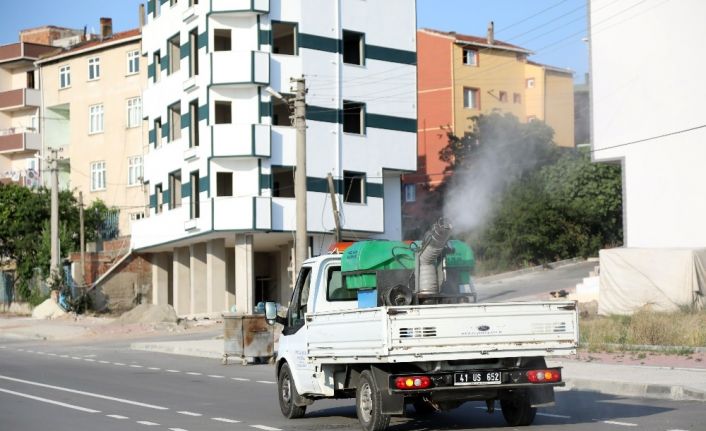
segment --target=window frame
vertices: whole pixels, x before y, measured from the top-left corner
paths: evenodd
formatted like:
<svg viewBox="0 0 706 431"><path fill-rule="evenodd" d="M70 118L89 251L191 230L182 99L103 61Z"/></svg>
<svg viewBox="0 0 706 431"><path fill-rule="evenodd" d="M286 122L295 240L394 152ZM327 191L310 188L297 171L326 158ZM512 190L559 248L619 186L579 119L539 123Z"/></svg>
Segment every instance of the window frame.
<svg viewBox="0 0 706 431"><path fill-rule="evenodd" d="M198 99L195 99L189 102L189 148L200 147L199 113Z"/></svg>
<svg viewBox="0 0 706 431"><path fill-rule="evenodd" d="M213 120L215 125L224 124L233 124L233 102L229 100L215 100L214 103L214 115ZM224 107L227 105L229 109L229 121L219 121L218 110L219 106Z"/></svg>
<svg viewBox="0 0 706 431"><path fill-rule="evenodd" d="M161 81L161 50L158 50L153 53L153 63L155 66L155 70L153 78L153 83L157 83ZM160 0L155 0L158 1Z"/></svg>
<svg viewBox="0 0 706 431"><path fill-rule="evenodd" d="M232 51L233 42L232 31L230 28L213 28L213 52L227 52ZM222 48L216 43L217 33L228 32L228 46L226 50ZM221 35L217 38L222 39Z"/></svg>
<svg viewBox="0 0 706 431"><path fill-rule="evenodd" d="M233 179L234 177L233 172L225 171L216 172L216 197L234 197L234 192ZM226 187L230 192L230 194L225 194L226 190L222 190L221 185L225 184L229 185ZM229 181L225 181L221 182L220 178L224 177L229 175Z"/></svg>
<svg viewBox="0 0 706 431"><path fill-rule="evenodd" d="M59 89L66 89L71 87L71 66L68 64L59 67Z"/></svg>
<svg viewBox="0 0 706 431"><path fill-rule="evenodd" d="M508 103L509 100L507 91L499 91L498 100L503 103Z"/></svg>
<svg viewBox="0 0 706 431"><path fill-rule="evenodd" d="M367 205L367 174L364 172L344 170L343 173L343 202L348 204ZM351 185L347 185L347 181L355 181L353 180L360 181L360 201L354 200L356 201L351 200L350 193Z"/></svg>
<svg viewBox="0 0 706 431"><path fill-rule="evenodd" d="M536 84L536 81L534 77L531 77L526 79L526 87L527 89L531 89L535 88Z"/></svg>
<svg viewBox="0 0 706 431"><path fill-rule="evenodd" d="M469 109L480 110L481 101L480 100L480 92L478 88L474 87L463 87L463 103L464 109ZM466 96L469 91L473 94L473 105L469 107L467 101L472 99Z"/></svg>
<svg viewBox="0 0 706 431"><path fill-rule="evenodd" d="M126 101L126 111L127 115L126 122L126 128L128 129L140 127L142 120L142 101L140 96L129 98Z"/></svg>
<svg viewBox="0 0 706 431"><path fill-rule="evenodd" d="M171 143L179 140L182 138L181 131L181 101L178 101L168 106L167 110L168 112L168 122L169 126L168 135L168 142ZM177 111L178 108L178 121L175 121L175 118Z"/></svg>
<svg viewBox="0 0 706 431"><path fill-rule="evenodd" d="M199 169L194 171L190 172L189 176L190 198L189 208L190 212L190 219L192 220L200 218L200 184Z"/></svg>
<svg viewBox="0 0 706 431"><path fill-rule="evenodd" d="M270 168L270 187L271 193L273 198L279 198L292 199L296 197L294 192L294 188L296 171L296 167L288 165L272 165ZM276 169L278 175L287 173L285 171L291 171L292 178L291 183L291 193L289 189L285 188L287 192L283 197L282 192L282 187L275 188L275 173Z"/></svg>
<svg viewBox="0 0 706 431"><path fill-rule="evenodd" d="M416 183L412 183L410 184L404 184L404 195L405 203L412 203L416 202Z"/></svg>
<svg viewBox="0 0 706 431"><path fill-rule="evenodd" d="M132 50L127 52L127 66L126 75L129 76L137 74L140 72L140 50Z"/></svg>
<svg viewBox="0 0 706 431"><path fill-rule="evenodd" d="M97 134L104 133L104 106L101 102L100 104L89 105L89 127L88 134L93 135ZM94 124L93 121L96 116L96 123L97 129L93 128ZM96 112L93 111L95 107Z"/></svg>
<svg viewBox="0 0 706 431"><path fill-rule="evenodd" d="M181 207L183 202L182 188L183 182L181 169L168 173L168 187L170 192L169 209L170 210L176 209ZM178 177L178 188L176 182ZM178 203L176 202L178 195Z"/></svg>
<svg viewBox="0 0 706 431"><path fill-rule="evenodd" d="M188 32L189 54L189 78L194 77L199 75L199 59L198 36L198 27L195 27Z"/></svg>
<svg viewBox="0 0 706 431"><path fill-rule="evenodd" d="M155 133L155 149L159 148L162 146L163 142L163 135L162 130L163 126L161 117L154 118L153 125Z"/></svg>
<svg viewBox="0 0 706 431"><path fill-rule="evenodd" d="M100 57L92 57L87 59L88 67L88 81L95 81L100 80L101 76Z"/></svg>
<svg viewBox="0 0 706 431"><path fill-rule="evenodd" d="M348 289L343 285L341 266L339 265L331 265L326 268L326 298L328 302L348 302L357 300L357 290L353 289ZM331 291L331 281L333 277L333 272L338 271L341 276L341 283L340 287L336 290L342 289L348 292L353 294L354 296L350 298L333 298L332 294L335 290Z"/></svg>
<svg viewBox="0 0 706 431"><path fill-rule="evenodd" d="M143 155L136 155L128 157L128 172L127 187L133 187L141 185L141 181L144 176L144 172Z"/></svg>
<svg viewBox="0 0 706 431"><path fill-rule="evenodd" d="M462 54L462 62L465 66L474 67L479 67L479 52L477 49L464 47ZM468 62L469 57L473 58L473 62ZM473 53L473 55L469 56L469 53Z"/></svg>
<svg viewBox="0 0 706 431"><path fill-rule="evenodd" d="M343 63L345 64L357 66L366 66L366 42L365 33L356 31L348 30L343 29L342 32L342 38L341 42L342 52L341 54ZM346 35L353 35L359 37L358 42L358 50L359 62L357 63L345 61L346 51L345 47L346 43Z"/></svg>
<svg viewBox="0 0 706 431"><path fill-rule="evenodd" d="M270 26L270 44L272 55L278 55L299 56L299 23L295 22L288 21L272 20ZM274 43L275 39L274 25L289 25L293 27L293 51L291 54L287 53L275 52L275 47Z"/></svg>
<svg viewBox="0 0 706 431"><path fill-rule="evenodd" d="M343 133L348 134L362 136L366 136L366 117L367 107L366 103L348 100L343 100L343 107L342 114L343 120L342 127ZM346 129L346 118L352 114L348 113L349 109L351 109L351 106L355 106L360 108L359 116L360 126L359 124L360 129L359 132L351 131Z"/></svg>
<svg viewBox="0 0 706 431"><path fill-rule="evenodd" d="M105 159L100 161L95 161L90 163L90 192L96 192L105 191L107 188L107 171Z"/></svg>
<svg viewBox="0 0 706 431"><path fill-rule="evenodd" d="M175 74L181 70L181 38L180 31L167 39L167 45L168 67L168 75ZM175 51L178 55L174 56Z"/></svg>
<svg viewBox="0 0 706 431"><path fill-rule="evenodd" d="M159 184L155 184L155 214L159 214L163 212L164 208L163 207L164 203L163 200L163 192L164 192L162 183L157 183Z"/></svg>
<svg viewBox="0 0 706 431"><path fill-rule="evenodd" d="M513 95L513 104L522 104L522 96L520 93L514 92Z"/></svg>

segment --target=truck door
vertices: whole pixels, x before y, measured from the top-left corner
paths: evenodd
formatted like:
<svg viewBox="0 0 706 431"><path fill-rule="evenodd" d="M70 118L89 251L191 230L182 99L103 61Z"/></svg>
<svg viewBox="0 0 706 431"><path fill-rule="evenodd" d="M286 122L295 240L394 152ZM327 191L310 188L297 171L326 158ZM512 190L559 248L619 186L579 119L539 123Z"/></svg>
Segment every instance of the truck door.
<svg viewBox="0 0 706 431"><path fill-rule="evenodd" d="M305 320L308 307L309 295L311 291L312 277L312 268L308 266L303 266L300 271L287 315L287 322L282 332L281 345L283 340L290 355L288 358L295 382L299 393L303 394L314 391L313 368L306 360L307 354Z"/></svg>

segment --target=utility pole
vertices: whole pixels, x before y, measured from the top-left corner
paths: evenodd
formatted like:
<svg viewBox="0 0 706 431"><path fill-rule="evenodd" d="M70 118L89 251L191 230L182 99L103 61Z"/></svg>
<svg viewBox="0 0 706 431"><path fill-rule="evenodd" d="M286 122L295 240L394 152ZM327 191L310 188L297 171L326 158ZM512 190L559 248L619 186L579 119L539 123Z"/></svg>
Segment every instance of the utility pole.
<svg viewBox="0 0 706 431"><path fill-rule="evenodd" d="M340 215L337 203L335 190L333 177L330 172L327 176L328 185L331 201L333 211L335 226L335 240L337 243L341 241L341 236Z"/></svg>
<svg viewBox="0 0 706 431"><path fill-rule="evenodd" d="M50 272L52 277L59 274L60 245L59 240L59 210L58 187L58 149L49 148L51 155L49 159L51 176L51 217L50 221L51 239L51 251Z"/></svg>
<svg viewBox="0 0 706 431"><path fill-rule="evenodd" d="M295 182L296 216L295 255L296 263L296 273L298 274L303 263L308 256L307 208L307 198L306 177L307 175L306 164L306 84L304 77L290 80L296 84L296 88L295 97L293 98L294 114L293 122L296 129L296 159Z"/></svg>
<svg viewBox="0 0 706 431"><path fill-rule="evenodd" d="M79 192L79 205L80 227L80 280L82 285L85 285L85 241L84 218L84 208L83 197L82 192Z"/></svg>

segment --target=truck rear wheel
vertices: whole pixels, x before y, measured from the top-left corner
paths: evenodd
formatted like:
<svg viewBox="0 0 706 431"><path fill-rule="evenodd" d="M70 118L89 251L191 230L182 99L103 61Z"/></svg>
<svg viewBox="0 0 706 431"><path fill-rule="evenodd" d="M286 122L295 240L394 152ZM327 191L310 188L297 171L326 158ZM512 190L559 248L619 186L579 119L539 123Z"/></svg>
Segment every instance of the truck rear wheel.
<svg viewBox="0 0 706 431"><path fill-rule="evenodd" d="M280 407L283 415L289 419L295 419L303 417L306 411L306 406L297 406L295 403L295 399L299 396L294 383L289 366L285 363L280 370L278 381L278 395Z"/></svg>
<svg viewBox="0 0 706 431"><path fill-rule="evenodd" d="M501 399L500 403L502 409L502 413L506 421L509 426L527 426L531 425L535 417L537 409L531 406L530 400L526 391L519 391L514 394L512 398L505 399Z"/></svg>
<svg viewBox="0 0 706 431"><path fill-rule="evenodd" d="M361 373L358 386L356 392L356 410L359 421L364 431L382 431L386 429L390 422L390 416L382 413L382 403L381 396L370 371L366 370Z"/></svg>

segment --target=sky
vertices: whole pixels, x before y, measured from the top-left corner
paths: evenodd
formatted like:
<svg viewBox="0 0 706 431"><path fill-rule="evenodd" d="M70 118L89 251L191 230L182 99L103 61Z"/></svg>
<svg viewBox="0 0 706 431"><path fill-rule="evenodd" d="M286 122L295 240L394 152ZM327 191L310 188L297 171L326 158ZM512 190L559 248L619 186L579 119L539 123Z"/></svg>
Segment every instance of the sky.
<svg viewBox="0 0 706 431"><path fill-rule="evenodd" d="M479 36L485 36L489 21L495 21L495 39L524 47L536 53L530 58L538 62L575 70L575 82L583 82L588 66L588 46L582 39L587 36L586 24L587 0L417 0L418 26ZM146 0L118 0L112 1L90 0L28 0L16 1L4 0L3 12L0 16L0 44L17 42L19 30L50 24L64 27L79 28L87 26L89 31L98 32L100 16L112 17L114 32L125 30L138 26L138 5Z"/></svg>

